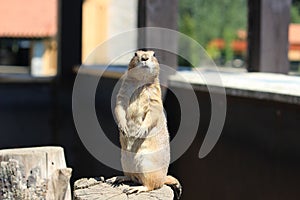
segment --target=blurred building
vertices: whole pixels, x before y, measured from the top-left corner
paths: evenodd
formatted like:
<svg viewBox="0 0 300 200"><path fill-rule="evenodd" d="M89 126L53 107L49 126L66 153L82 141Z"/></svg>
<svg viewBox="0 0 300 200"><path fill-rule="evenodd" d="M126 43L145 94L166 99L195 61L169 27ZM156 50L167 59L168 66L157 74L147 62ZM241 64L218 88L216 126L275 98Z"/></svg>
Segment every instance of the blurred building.
<svg viewBox="0 0 300 200"><path fill-rule="evenodd" d="M121 0L84 0L82 8L82 63L88 58L88 56L97 46L102 44L110 38L119 34L120 33L131 30L137 27L137 15L138 1L136 0L125 1ZM102 64L110 62L117 59L116 63L121 64L127 64L129 60L131 55L128 55L129 57L117 58L113 58L113 52L115 48L120 48L120 45L126 45L132 47L132 49L136 49L137 45L137 39L130 41L130 39L121 44L112 44L106 45L106 51L101 53L101 57L99 56L93 59L97 60L88 60L93 63Z"/></svg>
<svg viewBox="0 0 300 200"><path fill-rule="evenodd" d="M37 0L8 0L10 1L0 0L1 5L0 10L0 66L2 70L11 73L30 73L34 76L52 76L56 74L57 68L57 41L56 39L58 26L58 0L49 0L45 1Z"/></svg>

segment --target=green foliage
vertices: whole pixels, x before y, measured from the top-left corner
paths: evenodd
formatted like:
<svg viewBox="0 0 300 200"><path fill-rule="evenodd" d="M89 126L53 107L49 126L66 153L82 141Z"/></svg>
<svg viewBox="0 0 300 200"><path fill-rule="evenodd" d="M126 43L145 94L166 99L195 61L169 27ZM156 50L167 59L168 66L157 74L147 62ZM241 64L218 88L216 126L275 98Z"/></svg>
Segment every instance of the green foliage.
<svg viewBox="0 0 300 200"><path fill-rule="evenodd" d="M235 39L236 31L231 29L230 27L225 27L223 35L223 37L225 41L225 60L227 61L231 61L233 59L234 55L234 53L231 47L231 42Z"/></svg>
<svg viewBox="0 0 300 200"><path fill-rule="evenodd" d="M216 47L212 46L208 46L206 50L208 54L209 54L211 58L215 60L219 58L220 58L221 54L221 53Z"/></svg>
<svg viewBox="0 0 300 200"><path fill-rule="evenodd" d="M291 9L291 22L294 23L300 23L300 1L295 2L297 1L295 1L292 6Z"/></svg>
<svg viewBox="0 0 300 200"><path fill-rule="evenodd" d="M183 0L179 0L179 31L191 37L200 43L204 47L208 47L208 43L213 39L218 38L223 38L226 44L225 55L226 60L232 60L233 55L232 49L230 47L230 43L235 39L236 35L236 31L239 29L246 29L247 23L247 0ZM222 54L216 49L208 49L211 56L215 58L216 56Z"/></svg>

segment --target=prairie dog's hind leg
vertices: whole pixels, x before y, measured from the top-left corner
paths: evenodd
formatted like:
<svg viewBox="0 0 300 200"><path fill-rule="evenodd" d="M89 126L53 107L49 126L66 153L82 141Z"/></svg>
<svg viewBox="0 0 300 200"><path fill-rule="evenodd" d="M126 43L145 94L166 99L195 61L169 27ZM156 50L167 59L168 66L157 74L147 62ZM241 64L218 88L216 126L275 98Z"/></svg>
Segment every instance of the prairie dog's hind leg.
<svg viewBox="0 0 300 200"><path fill-rule="evenodd" d="M168 175L167 177L166 175L165 183L163 184L170 186L174 192L175 194L175 196L178 200L181 196L182 192L182 187L180 183L177 179L172 176Z"/></svg>

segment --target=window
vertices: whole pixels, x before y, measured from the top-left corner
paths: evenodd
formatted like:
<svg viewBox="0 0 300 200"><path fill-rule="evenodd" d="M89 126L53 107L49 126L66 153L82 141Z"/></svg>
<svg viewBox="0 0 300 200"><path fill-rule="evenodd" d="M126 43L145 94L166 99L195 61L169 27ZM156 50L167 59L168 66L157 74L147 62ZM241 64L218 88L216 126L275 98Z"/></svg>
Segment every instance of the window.
<svg viewBox="0 0 300 200"><path fill-rule="evenodd" d="M246 63L245 64L247 49L247 0L231 0L227 1L221 0L212 1L208 0L188 0L186 1L179 1L179 31L191 37L200 43L207 51L210 56L218 66L241 67L245 67ZM183 60L179 59L179 65L188 65Z"/></svg>

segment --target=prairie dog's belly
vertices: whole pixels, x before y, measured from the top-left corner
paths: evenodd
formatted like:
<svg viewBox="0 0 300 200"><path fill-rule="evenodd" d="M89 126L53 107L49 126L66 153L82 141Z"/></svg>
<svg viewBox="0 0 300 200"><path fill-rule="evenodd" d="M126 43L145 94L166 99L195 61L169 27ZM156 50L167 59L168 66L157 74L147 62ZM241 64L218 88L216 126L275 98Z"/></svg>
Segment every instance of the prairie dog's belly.
<svg viewBox="0 0 300 200"><path fill-rule="evenodd" d="M147 137L145 138L137 138L133 136L128 137L121 134L120 136L120 140L122 149L128 151L136 153L148 153L153 151L157 151L157 149L164 148L166 147L164 146L169 146L169 135L167 131L167 127L165 126L157 126L150 130Z"/></svg>
<svg viewBox="0 0 300 200"><path fill-rule="evenodd" d="M122 146L121 159L122 167L125 172L134 173L142 173L164 169L167 169L170 161L170 155L169 136L167 128L165 124L165 118L163 118L157 126L150 130L148 137L145 138L127 137L123 135L120 136L121 146Z"/></svg>
<svg viewBox="0 0 300 200"><path fill-rule="evenodd" d="M139 101L141 100L136 100L135 102L131 103L127 109L126 115L127 121L127 125L130 133L131 132L136 132L141 125L146 114L147 106L148 105L143 105L143 103Z"/></svg>
<svg viewBox="0 0 300 200"><path fill-rule="evenodd" d="M121 155L121 159L122 167L125 172L134 173L143 173L147 172L160 170L163 168L167 168L169 164L170 160L170 155L169 138L165 133L164 135L158 135L157 137L147 138L145 140L141 139L125 138L127 137L122 136L121 140L122 150Z"/></svg>
<svg viewBox="0 0 300 200"><path fill-rule="evenodd" d="M150 108L149 104L150 102L150 96L151 94L149 90L144 88L144 89L134 92L132 96L126 112L127 125L129 129L129 132L134 132L138 130L138 129L141 125L144 119L147 112L148 112Z"/></svg>

